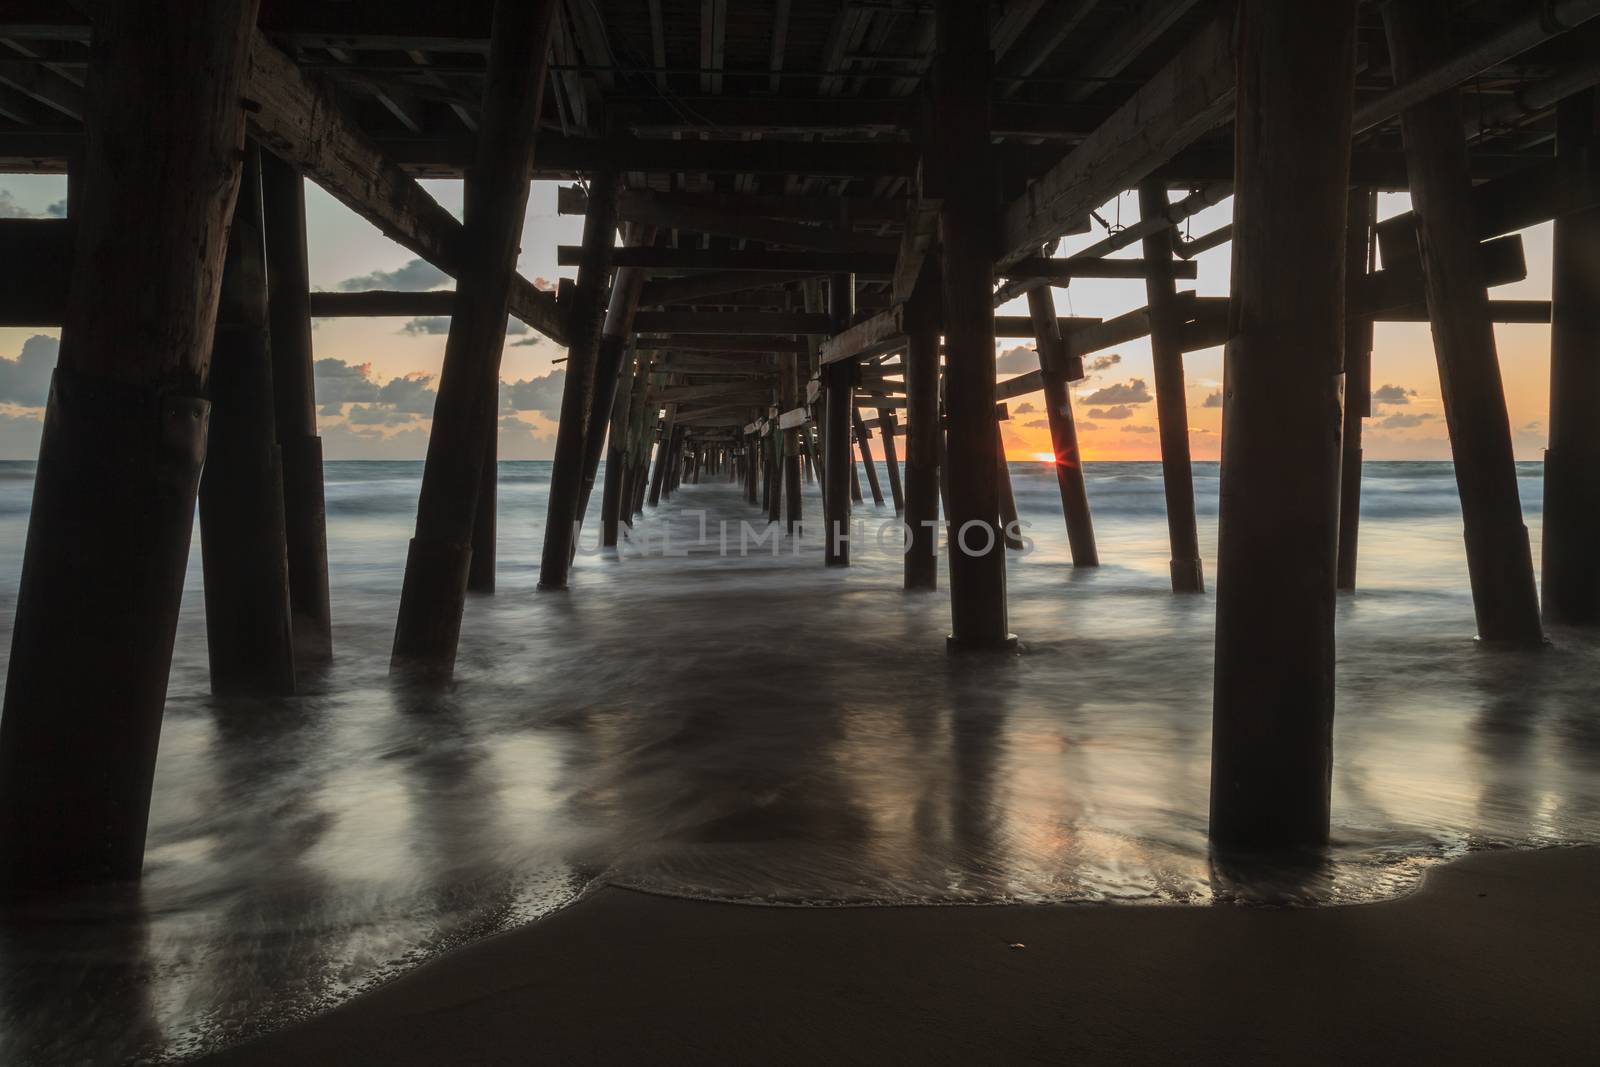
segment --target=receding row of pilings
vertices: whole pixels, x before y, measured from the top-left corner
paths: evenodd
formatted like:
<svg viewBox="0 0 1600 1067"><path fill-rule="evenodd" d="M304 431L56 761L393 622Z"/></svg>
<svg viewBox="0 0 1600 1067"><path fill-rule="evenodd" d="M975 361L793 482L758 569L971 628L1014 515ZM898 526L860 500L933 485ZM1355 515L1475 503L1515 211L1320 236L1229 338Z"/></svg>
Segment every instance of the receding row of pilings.
<svg viewBox="0 0 1600 1067"><path fill-rule="evenodd" d="M219 691L282 692L330 647L320 459L314 424L303 209L298 174L245 144L241 90L257 10L254 0L107 6L97 18L87 153L72 192L76 245L60 355L45 422L0 731L0 869L10 881L57 886L138 875L189 538L199 497L214 683ZM1348 384L1369 389L1370 320L1351 315L1344 296L1350 273L1370 264L1371 197L1349 191L1355 0L1338 0L1310 9L1249 0L1240 3L1233 277L1227 331L1214 711L1212 837L1226 847L1315 847L1328 835L1336 587L1341 583L1341 533L1351 561L1360 409L1343 404ZM988 551L951 553L952 648L1006 648L1003 450L996 430L994 202L989 153L985 4L939 0L932 128L921 193L938 204L941 239L905 292L907 588L934 586L933 519L989 528ZM469 175L453 312L393 650L397 668L442 676L454 661L466 589L492 585L494 432L504 320L527 195L555 4L498 2L478 160ZM746 495L798 523L803 473L818 467L829 564L846 564L852 488L857 358L822 364L820 446L804 424L743 443L708 438L669 401L660 428L650 395L666 375L626 341L638 287L624 273L610 286L617 176L591 175L583 261L565 307L570 357L540 583L565 585L576 527L609 439L602 537L688 479L743 476ZM1420 259L1460 485L1473 594L1482 637L1534 646L1542 635L1475 232L1458 103L1448 94L1415 104L1402 117ZM1600 623L1600 418L1600 214L1592 208L1556 220L1551 436L1547 467L1544 615L1562 623ZM1172 279L1158 268L1147 275L1175 589L1200 589ZM1047 287L1028 292L1074 563L1096 562L1066 385L1073 377ZM1444 10L1438 0L1385 8L1397 76L1438 65ZM1588 93L1561 105L1558 145L1562 157L1594 151L1595 107ZM807 294L807 311L830 313L837 334L855 320L853 277L841 273ZM778 402L799 404L801 372L794 356L779 365ZM1147 262L1171 264L1171 237L1145 232ZM1147 183L1140 196L1157 209L1165 195ZM1386 265L1406 258L1404 241L1385 251ZM893 444L892 410L878 424Z"/></svg>

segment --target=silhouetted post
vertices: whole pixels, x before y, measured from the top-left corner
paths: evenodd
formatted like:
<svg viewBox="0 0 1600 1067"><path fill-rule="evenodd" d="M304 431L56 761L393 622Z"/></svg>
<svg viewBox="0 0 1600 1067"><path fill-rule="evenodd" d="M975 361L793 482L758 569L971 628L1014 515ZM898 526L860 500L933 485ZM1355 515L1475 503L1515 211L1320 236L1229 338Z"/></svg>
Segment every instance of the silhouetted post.
<svg viewBox="0 0 1600 1067"><path fill-rule="evenodd" d="M1340 458L1340 384L1344 339L1344 249L1354 80L1356 0L1295 7L1272 0L1243 0L1238 79L1232 291L1226 356L1210 818L1211 840L1223 848L1272 850L1319 846L1328 836L1335 661L1334 618Z"/></svg>
<svg viewBox="0 0 1600 1067"><path fill-rule="evenodd" d="M1371 360L1373 341L1373 319L1347 301L1345 336L1345 399L1342 447L1337 589L1354 590L1356 581L1362 471L1362 420L1371 414ZM1356 281L1369 270L1375 212L1375 191L1358 187L1349 193L1347 204L1348 219L1345 266L1347 294L1356 290Z"/></svg>
<svg viewBox="0 0 1600 1067"><path fill-rule="evenodd" d="M1003 539L1007 549L1018 550L1023 548L1020 523L1000 422L996 419L995 426L997 461L997 482L999 490L1000 513L999 517Z"/></svg>
<svg viewBox="0 0 1600 1067"><path fill-rule="evenodd" d="M1544 534L1542 555L1544 616L1548 622L1572 625L1600 625L1600 207L1558 217L1554 223L1550 431L1550 444L1545 456ZM1557 107L1557 150L1560 158L1600 152L1594 89L1562 101Z"/></svg>
<svg viewBox="0 0 1600 1067"><path fill-rule="evenodd" d="M791 535L800 527L803 515L801 436L801 426L781 432L784 470L786 531ZM786 412L795 409L799 404L803 388L799 367L800 357L795 354L779 355L780 410Z"/></svg>
<svg viewBox="0 0 1600 1067"><path fill-rule="evenodd" d="M1077 567L1098 566L1099 562L1086 488L1085 475L1068 388L1068 355L1060 330L1052 289L1046 285L1027 291L1027 299L1041 365L1044 398L1053 447L1055 469L1073 563Z"/></svg>
<svg viewBox="0 0 1600 1067"><path fill-rule="evenodd" d="M939 515L940 485L939 460L943 430L939 419L939 346L938 295L940 291L938 256L930 253L906 305L905 316L908 343L906 357L907 423L904 520L909 541L904 560L904 588L908 590L934 590L937 586L937 522Z"/></svg>
<svg viewBox="0 0 1600 1067"><path fill-rule="evenodd" d="M296 691L281 469L276 437L260 175L260 150L252 141L246 149L222 278L209 385L212 415L206 461L198 495L211 689L217 694L286 695Z"/></svg>
<svg viewBox="0 0 1600 1067"><path fill-rule="evenodd" d="M1205 586L1199 552L1187 415L1178 297L1172 268L1173 230L1165 228L1143 239L1158 424L1171 552L1170 571L1173 592L1202 592ZM1141 182L1138 191L1141 219L1149 219L1165 213L1169 205L1165 181L1158 178Z"/></svg>
<svg viewBox="0 0 1600 1067"><path fill-rule="evenodd" d="M851 476L855 468L850 458L850 432L853 407L853 360L830 363L822 370L825 382L824 470L825 564L832 566L849 564L849 540L851 505ZM855 280L853 274L836 274L829 277L828 307L836 334L851 325L855 308Z"/></svg>
<svg viewBox="0 0 1600 1067"><path fill-rule="evenodd" d="M1433 337L1464 520L1468 567L1480 639L1535 644L1543 641L1528 534L1522 520L1511 435L1470 195L1470 180L1459 97L1447 91L1402 112L1401 123ZM1383 7L1395 80L1402 84L1450 55L1449 14L1442 0L1415 0Z"/></svg>
<svg viewBox="0 0 1600 1067"><path fill-rule="evenodd" d="M584 520L610 430L625 416L628 393L618 385L626 373L631 352L629 345L633 320L647 272L639 268L627 267L617 270L607 306L596 357L591 413L587 423L582 482L575 520L580 528ZM629 224L625 243L632 247L648 247L654 244L656 227ZM614 443L614 453L621 443Z"/></svg>
<svg viewBox="0 0 1600 1067"><path fill-rule="evenodd" d="M892 408L878 409L880 431L884 446L886 470L896 514L901 514L904 510L904 498L896 437L897 431L897 420Z"/></svg>
<svg viewBox="0 0 1600 1067"><path fill-rule="evenodd" d="M950 571L952 623L949 647L980 649L1008 647L1016 643L1007 626L1004 547L998 523L1000 505L995 411L996 369L992 302L997 219L989 118L993 57L989 49L989 3L970 0L940 0L937 6L937 52L934 62L934 142L923 164L943 202L940 219L943 242L943 322L946 345L946 453L949 483Z"/></svg>
<svg viewBox="0 0 1600 1067"><path fill-rule="evenodd" d="M863 503L863 498L860 485L859 470L853 457L849 457L847 452L849 460L850 496L852 504Z"/></svg>
<svg viewBox="0 0 1600 1067"><path fill-rule="evenodd" d="M41 889L139 877L152 782L207 428L206 384L229 220L236 197L244 135L243 91L257 8L255 0L115 0L97 6L85 121L89 132L62 340L43 427L0 726L0 878L8 887Z"/></svg>
<svg viewBox="0 0 1600 1067"><path fill-rule="evenodd" d="M487 436L480 484L478 491L473 526L467 585L468 592L491 595L495 592L497 562L498 448L498 404L494 428Z"/></svg>
<svg viewBox="0 0 1600 1067"><path fill-rule="evenodd" d="M504 342L508 298L525 212L555 7L554 0L496 0L483 122L478 141L474 195L467 199L461 261L419 499L416 532L410 545L390 667L447 676L453 670L467 585L473 532L489 437L496 433L499 371Z"/></svg>
<svg viewBox="0 0 1600 1067"><path fill-rule="evenodd" d="M654 470L648 497L648 504L652 507L658 507L666 481L666 473L670 463L675 430L673 408L669 405L664 423L656 449Z"/></svg>
<svg viewBox="0 0 1600 1067"><path fill-rule="evenodd" d="M768 474L770 489L767 500L768 506L768 522L777 523L782 516L786 484L786 460L784 454L783 434L772 424L767 436L763 439L768 457Z"/></svg>
<svg viewBox="0 0 1600 1067"><path fill-rule="evenodd" d="M298 665L327 660L332 654L330 595L327 566L325 506L322 447L317 431L303 179L297 170L268 151L261 152L261 165L269 321L276 432L280 452L291 613Z"/></svg>
<svg viewBox="0 0 1600 1067"><path fill-rule="evenodd" d="M648 353L639 353L630 340L620 375L630 378L628 388L619 390L612 412L601 510L603 547L615 547L618 542L619 525L626 502L634 498L634 426L648 386L650 358Z"/></svg>
<svg viewBox="0 0 1600 1067"><path fill-rule="evenodd" d="M869 487L875 506L883 506L884 500L875 465L870 449L871 434L858 408L852 406L852 419L855 427L857 444L862 465L865 470Z"/></svg>
<svg viewBox="0 0 1600 1067"><path fill-rule="evenodd" d="M583 230L582 255L567 325L569 343L567 366L548 496L547 515L538 588L545 590L565 590L574 549L576 526L581 519L582 487L589 424L594 411L597 353L601 332L601 320L614 253L619 177L614 169L596 173L591 182Z"/></svg>

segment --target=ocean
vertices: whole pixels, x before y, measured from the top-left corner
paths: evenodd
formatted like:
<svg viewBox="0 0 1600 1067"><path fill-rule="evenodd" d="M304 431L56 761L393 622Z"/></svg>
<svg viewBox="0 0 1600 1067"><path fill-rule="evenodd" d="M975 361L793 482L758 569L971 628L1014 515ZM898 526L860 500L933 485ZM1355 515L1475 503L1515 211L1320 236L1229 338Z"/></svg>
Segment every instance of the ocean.
<svg viewBox="0 0 1600 1067"><path fill-rule="evenodd" d="M335 661L293 700L216 700L209 694L198 541L194 538L157 769L143 884L62 899L0 927L0 1062L12 1064L178 1059L314 1013L454 947L551 913L596 884L773 906L1062 902L1090 905L1327 906L1380 900L1411 890L1429 866L1472 850L1600 842L1600 636L1557 629L1544 650L1504 651L1476 643L1455 486L1449 463L1367 463L1363 485L1359 591L1340 597L1332 846L1318 863L1243 873L1213 863L1206 846L1214 596L1171 594L1160 466L1147 463L1092 463L1086 471L1102 567L1072 568L1052 470L1039 463L1010 464L1029 549L1009 554L1007 585L1017 655L949 657L945 570L938 595L904 594L891 506L856 505L864 529L847 570L823 568L820 535L761 541L765 521L726 480L687 484L645 520L621 555L598 553L598 489L568 592L535 591L549 463L500 464L498 595L469 598L454 684L419 693L388 681L389 650L422 464L332 461L326 471ZM31 463L0 463L0 656L7 656L32 483ZM1196 463L1196 493L1208 591L1214 587L1218 466ZM1519 465L1520 494L1538 560L1541 465ZM807 515L821 514L817 486L806 486Z"/></svg>

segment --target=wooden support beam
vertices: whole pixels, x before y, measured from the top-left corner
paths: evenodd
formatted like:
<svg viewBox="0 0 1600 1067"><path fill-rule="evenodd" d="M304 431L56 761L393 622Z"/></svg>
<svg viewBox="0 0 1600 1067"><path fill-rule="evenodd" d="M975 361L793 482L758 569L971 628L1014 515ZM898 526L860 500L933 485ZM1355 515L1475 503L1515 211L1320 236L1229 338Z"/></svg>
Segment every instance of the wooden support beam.
<svg viewBox="0 0 1600 1067"><path fill-rule="evenodd" d="M324 662L332 656L331 609L328 576L322 446L317 431L303 178L293 167L270 153L260 153L276 438L280 449L290 603L298 665Z"/></svg>
<svg viewBox="0 0 1600 1067"><path fill-rule="evenodd" d="M939 460L943 430L939 410L940 324L938 314L940 257L929 257L906 305L907 347L905 361L907 390L906 415L905 520L909 542L904 558L903 579L905 590L936 590L938 569L938 535L935 526L939 516L940 484Z"/></svg>
<svg viewBox="0 0 1600 1067"><path fill-rule="evenodd" d="M714 353L769 355L774 353L805 352L806 343L791 336L723 334L658 334L640 337L638 344L642 350L705 355Z"/></svg>
<svg viewBox="0 0 1600 1067"><path fill-rule="evenodd" d="M1086 259L1075 257L1056 258L1030 257L1013 264L1002 272L1009 279L1038 279L1053 282L1065 282L1075 278L1144 279L1152 273L1152 267L1141 259ZM1194 263L1180 262L1169 265L1171 278L1191 280L1197 278L1197 267Z"/></svg>
<svg viewBox="0 0 1600 1067"><path fill-rule="evenodd" d="M924 177L934 195L942 197L943 325L947 348L946 379L949 551L952 623L948 644L952 650L1008 648L1017 643L1007 626L1004 549L999 530L998 439L994 418L996 372L992 297L995 273L994 182L990 149L989 111L993 61L987 49L989 4L960 0L940 0L937 6L938 50L934 63L933 114Z"/></svg>
<svg viewBox="0 0 1600 1067"><path fill-rule="evenodd" d="M858 452L862 466L866 472L868 484L875 506L883 506L884 499L870 448L870 433L864 424L859 403L852 406L851 413L854 426Z"/></svg>
<svg viewBox="0 0 1600 1067"><path fill-rule="evenodd" d="M205 396L227 231L237 192L245 124L241 107L256 0L123 1L101 5L95 20L96 83L120 91L95 91L87 103L88 140L65 325L40 445L0 726L0 880L8 892L51 892L86 884L136 880L140 874L169 671L206 441L209 406Z"/></svg>
<svg viewBox="0 0 1600 1067"><path fill-rule="evenodd" d="M456 301L446 345L419 498L416 532L410 544L391 659L391 670L442 679L453 672L468 579L475 521L489 443L497 427L499 370L503 351L506 311L516 280L515 263L524 219L556 0L496 0L480 154L465 201L467 212L458 249Z"/></svg>
<svg viewBox="0 0 1600 1067"><path fill-rule="evenodd" d="M641 248L617 250L617 266L638 267L654 272L667 271L741 271L769 273L782 272L794 275L815 275L835 272L842 268L853 268L864 276L887 278L894 274L894 254L879 254L802 251L770 251L723 249ZM557 263L562 266L576 266L582 258L579 246L557 246Z"/></svg>
<svg viewBox="0 0 1600 1067"><path fill-rule="evenodd" d="M1374 226L1376 215L1376 191L1358 187L1348 194L1345 252L1346 309L1344 339L1345 402L1341 441L1341 468L1336 589L1353 592L1356 584L1363 452L1362 447L1363 419L1371 415L1371 359L1373 344L1373 321L1349 297L1363 288L1374 264Z"/></svg>
<svg viewBox="0 0 1600 1067"><path fill-rule="evenodd" d="M1550 442L1546 452L1542 565L1543 615L1546 622L1590 627L1600 624L1600 436L1600 300L1600 206L1559 218L1554 229L1553 247ZM1591 90L1563 101L1557 108L1557 149L1559 158L1600 150L1600 95Z"/></svg>
<svg viewBox="0 0 1600 1067"><path fill-rule="evenodd" d="M1222 124L1231 115L1236 87L1230 24L1218 21L1194 36L1177 55L1073 151L1005 208L1001 229L1001 267L1038 254L1043 245L1080 224L1089 213L1120 191L1138 182L1204 134Z"/></svg>
<svg viewBox="0 0 1600 1067"><path fill-rule="evenodd" d="M308 309L311 316L317 318L367 317L448 317L454 313L456 295L450 290L416 291L368 290L354 292L332 291L316 291L309 295Z"/></svg>
<svg viewBox="0 0 1600 1067"><path fill-rule="evenodd" d="M658 194L645 190L625 190L618 205L621 220L668 229L683 230L778 246L818 251L879 255L895 254L899 240L858 233L838 226L840 210L836 207L827 225L812 225L764 217L744 206L751 198L726 194L713 202L689 201L681 194ZM585 194L579 189L562 189L558 195L559 214L583 214Z"/></svg>
<svg viewBox="0 0 1600 1067"><path fill-rule="evenodd" d="M1172 264L1173 230L1163 229L1143 239L1143 252L1150 267L1146 284L1162 468L1171 551L1170 570L1173 592L1198 593L1205 589L1198 543L1182 354L1182 323L1186 313L1167 267ZM1162 181L1147 179L1138 186L1141 217L1160 216L1167 204L1167 191Z"/></svg>
<svg viewBox="0 0 1600 1067"><path fill-rule="evenodd" d="M882 312L842 330L821 344L818 351L819 364L825 366L837 362L867 357L887 351L905 344L904 305L896 304Z"/></svg>
<svg viewBox="0 0 1600 1067"><path fill-rule="evenodd" d="M867 424L880 430L883 445L885 465L896 515L903 514L905 506L903 486L895 437L900 431L894 409L890 407L879 406L877 419Z"/></svg>
<svg viewBox="0 0 1600 1067"><path fill-rule="evenodd" d="M797 354L788 354L780 357L779 385L779 405L783 412L778 421L779 432L775 445L781 449L783 466L786 531L792 537L801 529L803 518L802 469L799 426L804 425L806 409L796 407L803 390L801 363L802 357ZM803 417L796 422L792 416L797 413Z"/></svg>
<svg viewBox="0 0 1600 1067"><path fill-rule="evenodd" d="M1464 519L1469 571L1480 639L1536 645L1543 641L1527 530L1523 525L1511 435L1481 263L1473 232L1473 215L1459 100L1452 94L1438 95L1403 112L1401 122L1408 162L1436 354ZM1448 15L1442 0L1418 0L1383 10L1397 82L1402 85L1448 56Z"/></svg>
<svg viewBox="0 0 1600 1067"><path fill-rule="evenodd" d="M585 217L581 261L569 324L568 360L550 482L547 515L538 587L543 590L565 590L575 548L577 528L583 518L580 510L584 460L595 391L596 367L606 292L616 255L614 206L621 179L615 171L598 174L591 184L591 209Z"/></svg>
<svg viewBox="0 0 1600 1067"><path fill-rule="evenodd" d="M725 217L819 223L836 228L844 217L856 225L898 225L905 220L909 200L900 196L832 196L799 194L700 192L651 192L648 197L625 194L619 205L619 215L625 221L648 221L630 216L631 211L681 210ZM558 190L557 203L558 215L581 215L586 211L587 197L581 188L567 186ZM719 103L750 105L765 115L778 102L762 98L743 100L724 98ZM847 106L857 106L858 100L838 102Z"/></svg>
<svg viewBox="0 0 1600 1067"><path fill-rule="evenodd" d="M281 462L275 427L259 148L252 142L246 150L222 278L209 388L213 417L198 505L204 579L207 642L212 692L224 696L283 697L296 692Z"/></svg>
<svg viewBox="0 0 1600 1067"><path fill-rule="evenodd" d="M850 554L850 475L854 468L850 458L850 433L853 410L852 383L853 368L850 362L841 360L830 365L822 373L826 384L824 413L824 513L825 563L830 566L848 566ZM828 303L836 334L844 331L854 315L855 278L848 274L836 274L829 278Z"/></svg>
<svg viewBox="0 0 1600 1067"><path fill-rule="evenodd" d="M1348 288L1351 303L1365 315L1380 316L1389 311L1413 306L1425 299L1424 272L1422 264L1414 254L1408 258L1396 257L1396 265L1358 277ZM1513 234L1476 245L1464 245L1478 261L1479 271L1487 287L1522 281L1528 274L1521 236Z"/></svg>
<svg viewBox="0 0 1600 1067"><path fill-rule="evenodd" d="M724 302L716 298L764 290L782 291L773 288L804 280L786 272L732 271L677 278L667 278L647 281L640 297L641 307L657 307L665 305L707 303L715 304Z"/></svg>
<svg viewBox="0 0 1600 1067"><path fill-rule="evenodd" d="M640 334L673 333L727 334L805 334L826 332L829 327L827 316L801 312L681 311L642 311L634 316L634 330Z"/></svg>
<svg viewBox="0 0 1600 1067"><path fill-rule="evenodd" d="M1216 849L1298 854L1326 843L1329 827L1335 664L1335 569L1340 469L1341 377L1345 329L1344 254L1357 0L1293 7L1270 0L1244 0L1241 15L1234 265L1225 383L1209 834Z"/></svg>
<svg viewBox="0 0 1600 1067"><path fill-rule="evenodd" d="M1093 567L1099 564L1081 456L1067 382L1082 377L1081 359L1074 365L1067 353L1056 315L1053 292L1048 288L1028 290L1027 297L1031 317L1036 327L1036 340L1041 363L1040 374L1052 443L1053 460L1073 564L1077 567ZM997 399L1010 399L1005 389L996 390Z"/></svg>
<svg viewBox="0 0 1600 1067"><path fill-rule="evenodd" d="M316 81L258 33L252 44L247 94L252 103L250 130L263 145L288 160L344 204L379 228L385 235L458 279L470 244L460 223L343 115ZM547 336L562 341L561 324L553 295L540 291L524 278L513 276L509 312Z"/></svg>

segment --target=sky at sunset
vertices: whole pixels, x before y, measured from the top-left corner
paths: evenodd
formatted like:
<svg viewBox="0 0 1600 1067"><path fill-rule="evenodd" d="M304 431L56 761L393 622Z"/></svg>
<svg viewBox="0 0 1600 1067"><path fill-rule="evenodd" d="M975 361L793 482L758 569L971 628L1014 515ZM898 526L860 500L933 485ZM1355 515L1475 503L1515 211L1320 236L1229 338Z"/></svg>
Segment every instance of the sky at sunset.
<svg viewBox="0 0 1600 1067"><path fill-rule="evenodd" d="M345 319L318 321L314 331L320 430L329 459L421 459L448 325L444 319ZM1367 459L1449 459L1435 360L1426 324L1378 324L1373 360L1374 414L1365 427ZM1089 356L1090 376L1074 387L1074 407L1086 460L1158 459L1149 343L1140 340ZM447 287L447 280L312 184L307 186L311 282L317 290ZM501 458L550 458L563 377L556 359L563 349L513 323L502 362ZM0 459L30 459L35 455L57 331L0 328ZM1542 325L1503 325L1496 328L1516 452L1520 459L1539 459L1544 447L1548 400L1549 328ZM582 219L555 215L556 183L534 183L518 266L526 277L551 282L575 271L554 266L556 245L579 243ZM1221 348L1187 354L1185 362L1192 455L1213 460L1219 455ZM1107 318L1145 305L1142 280L1079 280L1056 292L1058 314ZM66 180L56 176L0 175L0 217L47 217L60 210ZM1004 434L1010 459L1023 460L1049 453L1050 441L1040 395L1012 399ZM1550 225L1546 224L1523 232L1530 275L1525 281L1491 291L1496 298L1549 299ZM1199 278L1179 285L1207 296L1227 296L1230 249L1225 245L1197 257ZM1002 378L1038 367L1030 344L1003 341L997 348ZM1191 219L1186 232L1197 237L1229 221L1230 200ZM462 193L458 182L423 182L444 206L459 215ZM1130 194L1099 213L1114 224L1137 221L1136 199ZM1097 224L1093 233L1065 239L1060 254L1068 254L1105 236ZM1404 195L1380 197L1380 218L1408 209ZM1001 308L1004 314L1026 315L1025 300ZM1138 244L1116 255L1137 257Z"/></svg>

